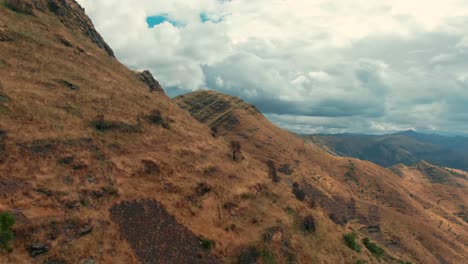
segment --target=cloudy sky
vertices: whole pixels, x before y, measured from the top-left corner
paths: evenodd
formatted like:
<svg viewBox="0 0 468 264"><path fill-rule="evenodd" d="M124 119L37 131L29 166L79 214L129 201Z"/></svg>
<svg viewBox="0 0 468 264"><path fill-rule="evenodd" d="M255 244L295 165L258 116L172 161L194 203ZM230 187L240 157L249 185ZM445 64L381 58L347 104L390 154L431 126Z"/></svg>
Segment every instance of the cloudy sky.
<svg viewBox="0 0 468 264"><path fill-rule="evenodd" d="M152 0L78 0L121 61L132 69L150 69L171 96L200 89L210 89L238 96L260 108L270 120L283 127L301 133L328 133L351 132L382 133L408 129L431 131L446 131L468 134L468 0L351 0Z"/></svg>

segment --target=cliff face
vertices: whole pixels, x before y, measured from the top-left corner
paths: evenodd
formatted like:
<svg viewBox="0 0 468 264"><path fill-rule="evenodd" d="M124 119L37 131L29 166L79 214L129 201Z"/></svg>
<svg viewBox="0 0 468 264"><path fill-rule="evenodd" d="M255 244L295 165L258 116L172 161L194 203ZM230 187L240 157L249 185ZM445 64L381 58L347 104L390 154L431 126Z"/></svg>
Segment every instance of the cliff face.
<svg viewBox="0 0 468 264"><path fill-rule="evenodd" d="M400 176L371 163L330 155L271 124L253 107L236 98L212 92L198 92L171 100L162 93L151 92L141 79L117 61L98 36L82 9L73 1L0 1L0 211L11 211L17 218L11 252L0 252L0 263L165 263L349 263L359 261L397 263L399 259L421 263L462 263L466 252L466 224L425 208L425 204L413 197ZM360 252L351 251L343 239L343 234L359 233ZM363 246L362 239L368 237L386 252L378 258Z"/></svg>

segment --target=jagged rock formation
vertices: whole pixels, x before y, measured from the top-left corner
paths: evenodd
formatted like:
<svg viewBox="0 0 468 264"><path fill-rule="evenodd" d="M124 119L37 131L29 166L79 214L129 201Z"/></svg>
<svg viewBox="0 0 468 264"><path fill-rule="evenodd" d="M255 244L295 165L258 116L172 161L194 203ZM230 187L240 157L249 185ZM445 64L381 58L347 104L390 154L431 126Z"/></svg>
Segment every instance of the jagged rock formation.
<svg viewBox="0 0 468 264"><path fill-rule="evenodd" d="M136 72L137 77L149 87L150 92L163 92L164 94L164 91L160 84L159 83L153 76L150 71L146 70L141 72Z"/></svg>
<svg viewBox="0 0 468 264"><path fill-rule="evenodd" d="M25 0L4 0L6 6L15 11L26 14L38 16L42 12L51 12L57 16L64 25L71 29L80 31L99 47L106 51L107 55L114 57L114 52L97 31L91 21L86 15L83 8L73 0L31 0L33 1Z"/></svg>

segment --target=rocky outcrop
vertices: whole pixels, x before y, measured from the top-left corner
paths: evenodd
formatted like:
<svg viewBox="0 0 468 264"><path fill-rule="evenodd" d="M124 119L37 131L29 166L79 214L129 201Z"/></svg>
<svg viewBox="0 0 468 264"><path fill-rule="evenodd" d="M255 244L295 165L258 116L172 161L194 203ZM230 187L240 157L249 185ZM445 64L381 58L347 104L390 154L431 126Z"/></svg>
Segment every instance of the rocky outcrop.
<svg viewBox="0 0 468 264"><path fill-rule="evenodd" d="M164 94L164 91L160 84L159 83L153 76L150 71L146 70L141 72L136 72L137 77L149 87L150 92L163 92Z"/></svg>
<svg viewBox="0 0 468 264"><path fill-rule="evenodd" d="M45 10L45 7L43 1L39 0L31 0L27 1L23 0L5 0L5 5L12 10L16 12L22 13L30 15L36 15L36 10L43 11Z"/></svg>
<svg viewBox="0 0 468 264"><path fill-rule="evenodd" d="M114 53L110 46L106 43L102 37L96 30L90 19L86 15L84 9L77 3L73 0L48 0L47 3L48 9L60 18L61 22L67 26L81 31L93 42L99 47L105 50L109 56L114 57Z"/></svg>
<svg viewBox="0 0 468 264"><path fill-rule="evenodd" d="M180 107L190 112L191 115L200 122L206 124L211 128L214 135L218 135L221 131L230 131L240 124L240 117L236 114L236 110L244 110L253 116L261 115L261 113L253 106L236 97L222 94L217 92L205 90L200 90L195 92L179 96L173 99Z"/></svg>
<svg viewBox="0 0 468 264"><path fill-rule="evenodd" d="M39 12L51 12L59 18L62 23L71 29L80 31L99 47L105 51L110 56L114 57L114 52L101 36L96 30L91 20L87 16L83 8L74 0L6 0L5 4L7 8L19 13L30 15L37 16Z"/></svg>
<svg viewBox="0 0 468 264"><path fill-rule="evenodd" d="M49 250L50 249L48 245L44 243L35 243L28 246L28 251L31 257L35 257L41 254L47 253Z"/></svg>

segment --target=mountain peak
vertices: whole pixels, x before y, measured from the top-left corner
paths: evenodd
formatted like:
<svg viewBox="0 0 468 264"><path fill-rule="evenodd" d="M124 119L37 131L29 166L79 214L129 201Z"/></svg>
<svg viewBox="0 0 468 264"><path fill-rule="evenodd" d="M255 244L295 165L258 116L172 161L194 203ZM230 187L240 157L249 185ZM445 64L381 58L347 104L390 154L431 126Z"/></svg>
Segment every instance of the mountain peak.
<svg viewBox="0 0 468 264"><path fill-rule="evenodd" d="M180 107L190 112L191 115L199 121L208 125L213 130L219 131L223 129L232 129L239 124L242 115L261 116L263 119L263 116L259 110L254 106L249 104L237 97L224 94L216 91L208 90L200 90L179 96L173 99Z"/></svg>

